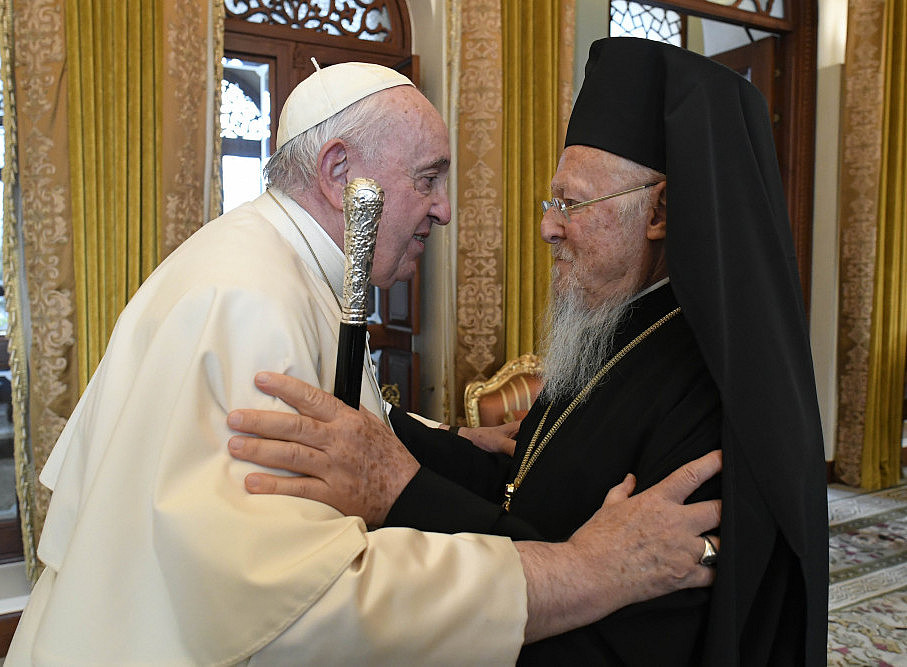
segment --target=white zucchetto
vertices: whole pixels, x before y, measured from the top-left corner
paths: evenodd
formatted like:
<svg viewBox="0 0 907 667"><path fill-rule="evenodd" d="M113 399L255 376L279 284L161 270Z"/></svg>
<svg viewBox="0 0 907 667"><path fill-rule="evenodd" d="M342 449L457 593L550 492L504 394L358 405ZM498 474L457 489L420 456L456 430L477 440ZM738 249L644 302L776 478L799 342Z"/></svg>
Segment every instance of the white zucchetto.
<svg viewBox="0 0 907 667"><path fill-rule="evenodd" d="M281 147L291 139L322 122L355 102L384 89L404 85L414 85L406 76L394 70L377 64L356 62L341 63L320 69L313 59L317 71L298 84L288 97L280 115L277 134L277 149Z"/></svg>

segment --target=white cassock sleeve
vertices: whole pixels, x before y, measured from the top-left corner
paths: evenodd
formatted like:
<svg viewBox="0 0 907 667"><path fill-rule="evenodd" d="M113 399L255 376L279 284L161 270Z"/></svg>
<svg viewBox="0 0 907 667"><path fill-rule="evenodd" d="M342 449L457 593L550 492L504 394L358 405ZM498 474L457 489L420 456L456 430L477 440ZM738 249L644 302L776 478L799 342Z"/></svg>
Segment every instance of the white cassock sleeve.
<svg viewBox="0 0 907 667"><path fill-rule="evenodd" d="M11 650L11 664L354 664L504 664L516 660L526 620L526 585L516 550L507 538L472 535L451 536L396 529L367 532L361 519L343 516L324 504L289 497L249 495L243 487L244 476L258 467L228 456L226 413L240 407L287 411L287 405L254 389L253 376L259 370L281 371L322 387L332 387L338 314L329 292L268 223L238 214L210 223L182 246L149 278L120 317L104 358L41 475L54 492L38 553L49 569L36 597L28 604Z"/></svg>
<svg viewBox="0 0 907 667"><path fill-rule="evenodd" d="M331 587L317 605L251 660L252 665L343 665L512 665L522 642L522 628L513 624L514 613L525 618L525 598L515 593L525 587L519 579L522 567L511 545L465 534L447 539L402 528L386 528L369 534L369 548ZM493 574L500 564L511 563L502 579ZM463 641L469 637L470 646L464 648Z"/></svg>

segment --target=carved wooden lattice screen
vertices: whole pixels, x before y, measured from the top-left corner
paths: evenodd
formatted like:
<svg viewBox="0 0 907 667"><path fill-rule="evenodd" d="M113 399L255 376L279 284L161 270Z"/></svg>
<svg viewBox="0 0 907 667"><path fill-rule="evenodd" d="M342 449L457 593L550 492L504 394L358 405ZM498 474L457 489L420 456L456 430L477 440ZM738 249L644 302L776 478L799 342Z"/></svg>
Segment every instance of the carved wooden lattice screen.
<svg viewBox="0 0 907 667"><path fill-rule="evenodd" d="M686 47L686 16L672 10L626 0L611 0L609 10L610 19L609 26L609 37L626 36L632 36L670 43L677 46Z"/></svg>
<svg viewBox="0 0 907 667"><path fill-rule="evenodd" d="M225 57L266 64L272 118L276 119L283 104L296 84L315 70L310 58L315 58L321 67L348 61L372 62L394 68L419 84L418 57L413 55L409 12L404 0L334 0L315 2L296 0L225 0ZM411 410L418 410L419 384L419 359L412 349L412 338L419 330L419 274L410 281L398 283L387 290L374 289L370 303L374 305L369 320L370 346L377 365L379 379L389 400ZM270 151L275 149L276 123L271 122Z"/></svg>

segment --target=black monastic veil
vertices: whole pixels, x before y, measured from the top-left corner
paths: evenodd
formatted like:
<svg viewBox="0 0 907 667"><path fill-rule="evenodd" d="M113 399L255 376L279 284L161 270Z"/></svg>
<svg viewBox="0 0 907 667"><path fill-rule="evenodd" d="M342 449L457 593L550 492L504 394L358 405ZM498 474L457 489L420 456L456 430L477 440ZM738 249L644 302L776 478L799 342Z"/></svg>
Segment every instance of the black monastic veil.
<svg viewBox="0 0 907 667"><path fill-rule="evenodd" d="M565 145L591 145L666 173L668 210L667 259L671 284L719 391L723 413L722 542L705 650L706 664L825 664L827 622L827 514L822 438L804 307L770 121L764 98L750 82L716 62L674 46L632 38L609 38L592 44L585 79L570 120Z"/></svg>

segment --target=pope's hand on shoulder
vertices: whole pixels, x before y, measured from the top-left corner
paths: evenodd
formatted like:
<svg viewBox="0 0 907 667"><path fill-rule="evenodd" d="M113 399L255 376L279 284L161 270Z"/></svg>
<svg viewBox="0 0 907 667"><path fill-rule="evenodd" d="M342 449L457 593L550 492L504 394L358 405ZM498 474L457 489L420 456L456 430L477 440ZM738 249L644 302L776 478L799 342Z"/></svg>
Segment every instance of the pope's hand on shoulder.
<svg viewBox="0 0 907 667"><path fill-rule="evenodd" d="M345 515L362 517L370 528L382 525L391 506L418 470L419 464L385 424L366 409L355 410L321 390L291 377L274 373L259 373L255 379L256 386L267 394L279 397L299 413L253 410L234 410L228 416L228 425L235 430L259 437L235 436L229 440L229 452L236 458L298 474L290 477L261 472L248 474L244 484L250 493L287 495L306 498L329 504Z"/></svg>

